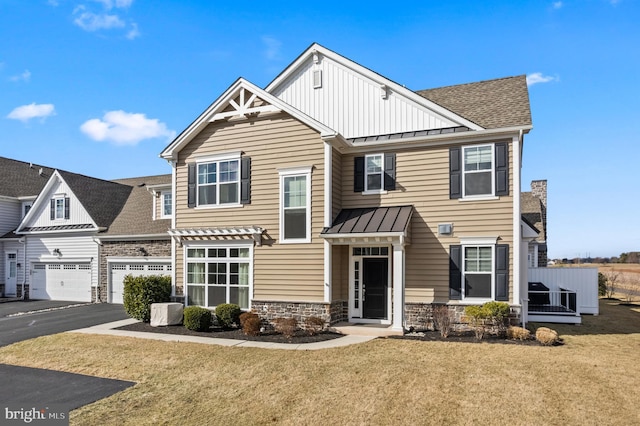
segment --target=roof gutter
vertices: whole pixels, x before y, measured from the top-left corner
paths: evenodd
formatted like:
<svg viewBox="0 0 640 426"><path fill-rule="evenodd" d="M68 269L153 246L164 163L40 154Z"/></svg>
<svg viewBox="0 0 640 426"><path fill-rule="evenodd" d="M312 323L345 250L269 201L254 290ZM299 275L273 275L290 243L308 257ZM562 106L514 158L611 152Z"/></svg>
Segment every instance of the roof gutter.
<svg viewBox="0 0 640 426"><path fill-rule="evenodd" d="M516 126L504 128L490 129L453 133L439 134L441 135L421 136L398 139L391 139L380 142L379 141L363 142L355 142L345 141L348 147L344 152L359 152L369 150L378 150L382 147L400 147L407 148L426 145L433 146L446 145L455 142L459 142L471 141L475 142L485 139L495 139L499 137L506 137L511 136L517 132L521 141L524 134L529 132L534 127L530 125L526 126Z"/></svg>

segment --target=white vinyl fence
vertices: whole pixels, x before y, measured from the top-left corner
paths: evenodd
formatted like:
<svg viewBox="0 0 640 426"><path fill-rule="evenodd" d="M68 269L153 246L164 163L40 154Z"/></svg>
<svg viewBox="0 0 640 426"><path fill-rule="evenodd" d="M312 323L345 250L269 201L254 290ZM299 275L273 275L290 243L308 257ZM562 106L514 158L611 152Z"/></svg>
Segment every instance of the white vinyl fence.
<svg viewBox="0 0 640 426"><path fill-rule="evenodd" d="M577 292L577 303L580 314L587 314L598 315L599 311L598 296L598 272L597 268L541 267L543 268L528 268L528 282L540 282L547 286L553 293L562 290L571 290Z"/></svg>

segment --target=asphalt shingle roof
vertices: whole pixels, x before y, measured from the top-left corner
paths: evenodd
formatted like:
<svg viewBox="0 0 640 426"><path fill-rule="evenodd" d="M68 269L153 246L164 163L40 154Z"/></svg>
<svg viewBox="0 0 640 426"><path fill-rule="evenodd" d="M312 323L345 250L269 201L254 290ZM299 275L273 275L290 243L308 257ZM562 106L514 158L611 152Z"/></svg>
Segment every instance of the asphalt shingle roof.
<svg viewBox="0 0 640 426"><path fill-rule="evenodd" d="M536 228L539 232L538 240L545 241L546 237L546 233L544 228L542 211L543 207L541 200L530 192L521 192L521 214L524 219Z"/></svg>
<svg viewBox="0 0 640 426"><path fill-rule="evenodd" d="M167 232L171 225L171 219L160 219L152 220L153 214L153 197L147 188L151 185L161 185L165 184L170 185L171 181L171 174L166 175L162 175L121 179L116 180L113 182L133 188L132 189L123 207L107 231L100 235L139 235L162 234Z"/></svg>
<svg viewBox="0 0 640 426"><path fill-rule="evenodd" d="M415 91L420 95L486 129L532 125L528 92L525 75L516 76L465 84Z"/></svg>
<svg viewBox="0 0 640 426"><path fill-rule="evenodd" d="M21 161L0 157L0 195L10 197L22 197L37 196L44 187L53 173L53 169L43 166Z"/></svg>

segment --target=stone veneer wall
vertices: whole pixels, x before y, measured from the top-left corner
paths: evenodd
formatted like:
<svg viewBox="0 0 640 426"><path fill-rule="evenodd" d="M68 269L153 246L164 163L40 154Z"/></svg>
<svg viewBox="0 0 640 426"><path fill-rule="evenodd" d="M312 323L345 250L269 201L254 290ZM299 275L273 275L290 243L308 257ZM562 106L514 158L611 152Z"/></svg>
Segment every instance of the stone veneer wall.
<svg viewBox="0 0 640 426"><path fill-rule="evenodd" d="M347 305L347 301L335 301L330 303L267 301L252 301L252 310L258 314L262 320L271 325L276 318L296 318L301 325L305 318L314 316L323 319L328 325L347 320L348 316Z"/></svg>
<svg viewBox="0 0 640 426"><path fill-rule="evenodd" d="M408 329L412 328L416 330L435 330L433 318L433 308L439 304L413 303L405 303L405 327ZM452 325L454 330L466 330L470 328L464 319L464 305L444 305L448 307L453 319ZM511 312L509 322L514 325L517 324L520 318L520 307L511 307Z"/></svg>
<svg viewBox="0 0 640 426"><path fill-rule="evenodd" d="M124 241L104 241L101 247L100 254L99 277L100 275L99 286L99 291L97 294L95 288L92 288L92 302L108 302L108 276L107 257L138 257L142 258L149 257L171 257L171 241L167 239L165 240L146 240ZM138 248L145 248L146 255L140 252Z"/></svg>

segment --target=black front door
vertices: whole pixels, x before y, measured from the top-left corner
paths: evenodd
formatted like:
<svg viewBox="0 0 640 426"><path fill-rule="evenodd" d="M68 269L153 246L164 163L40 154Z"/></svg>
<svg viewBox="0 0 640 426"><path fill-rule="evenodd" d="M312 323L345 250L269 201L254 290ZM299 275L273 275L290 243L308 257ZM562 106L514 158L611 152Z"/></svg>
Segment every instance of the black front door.
<svg viewBox="0 0 640 426"><path fill-rule="evenodd" d="M384 258L363 258L363 287L364 291L363 304L363 318L370 319L387 319L387 300L388 278L388 259Z"/></svg>

